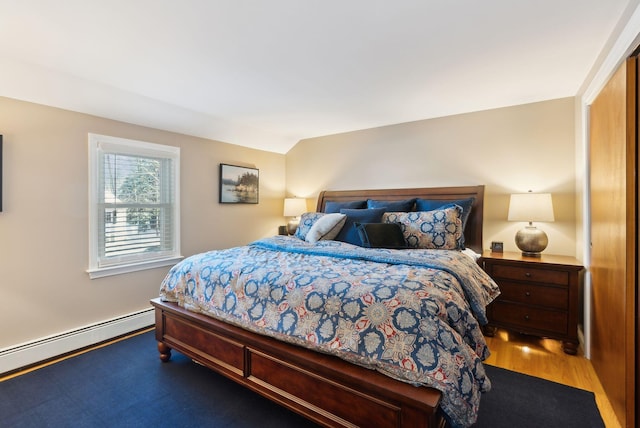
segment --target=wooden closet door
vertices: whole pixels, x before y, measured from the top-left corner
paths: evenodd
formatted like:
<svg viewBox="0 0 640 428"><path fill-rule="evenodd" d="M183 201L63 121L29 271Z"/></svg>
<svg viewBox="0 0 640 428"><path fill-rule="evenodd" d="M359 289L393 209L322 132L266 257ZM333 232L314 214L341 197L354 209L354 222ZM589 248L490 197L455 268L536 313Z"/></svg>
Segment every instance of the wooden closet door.
<svg viewBox="0 0 640 428"><path fill-rule="evenodd" d="M636 396L635 386L636 374L636 295L637 227L636 210L637 186L635 173L637 154L637 58L633 57L620 67L592 104L590 110L590 150L591 252L590 270L592 277L593 300L592 305L592 363L617 415L623 427L634 427L636 420L635 410Z"/></svg>

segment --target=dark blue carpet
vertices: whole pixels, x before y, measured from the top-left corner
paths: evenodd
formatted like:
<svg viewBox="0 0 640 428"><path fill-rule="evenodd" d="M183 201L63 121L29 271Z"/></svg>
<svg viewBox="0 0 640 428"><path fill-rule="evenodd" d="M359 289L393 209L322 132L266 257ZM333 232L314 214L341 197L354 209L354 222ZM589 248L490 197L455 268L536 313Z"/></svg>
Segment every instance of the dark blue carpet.
<svg viewBox="0 0 640 428"><path fill-rule="evenodd" d="M63 361L27 374L0 383L0 426L12 427L235 427L279 427L315 427L316 425L207 369L176 352L169 363L160 363L153 333L149 332ZM493 384L493 391L483 395L477 428L523 427L560 427L565 428L604 427L592 393L504 370L488 366L487 370Z"/></svg>
<svg viewBox="0 0 640 428"><path fill-rule="evenodd" d="M30 373L0 383L0 427L215 427L274 427L316 427L312 423L221 376L174 351L170 363L160 362L153 332L149 332L63 361Z"/></svg>
<svg viewBox="0 0 640 428"><path fill-rule="evenodd" d="M486 365L486 371L492 383L492 390L482 396L478 420L473 428L606 428L597 407L594 393L538 378L491 366Z"/></svg>

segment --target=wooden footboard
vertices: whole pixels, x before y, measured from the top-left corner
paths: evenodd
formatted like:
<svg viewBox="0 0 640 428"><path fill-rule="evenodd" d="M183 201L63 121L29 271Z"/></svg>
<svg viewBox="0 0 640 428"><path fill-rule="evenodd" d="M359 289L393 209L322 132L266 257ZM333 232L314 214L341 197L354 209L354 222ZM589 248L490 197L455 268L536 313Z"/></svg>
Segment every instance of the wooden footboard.
<svg viewBox="0 0 640 428"><path fill-rule="evenodd" d="M329 427L398 427L443 428L445 423L438 405L442 394L433 388L417 387L394 380L377 372L345 362L339 358L315 352L250 332L203 315L190 312L173 303L168 303L155 299L150 302L155 308L156 334L161 361L169 361L173 348L200 363L295 412L321 425Z"/></svg>

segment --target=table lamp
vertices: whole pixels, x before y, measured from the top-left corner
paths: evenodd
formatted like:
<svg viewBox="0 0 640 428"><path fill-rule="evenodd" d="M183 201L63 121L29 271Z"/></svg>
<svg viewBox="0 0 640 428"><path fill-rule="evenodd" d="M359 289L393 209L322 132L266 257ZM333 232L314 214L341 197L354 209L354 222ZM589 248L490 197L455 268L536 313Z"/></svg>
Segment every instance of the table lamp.
<svg viewBox="0 0 640 428"><path fill-rule="evenodd" d="M554 218L552 200L550 193L532 193L530 190L528 193L512 194L510 200L508 218L509 221L525 221L529 224L524 228L518 231L515 237L515 243L524 256L536 257L540 257L542 251L548 246L548 238L545 232L533 225L533 222L553 222Z"/></svg>
<svg viewBox="0 0 640 428"><path fill-rule="evenodd" d="M291 217L291 218L287 225L287 232L291 235L295 234L300 220L300 216L307 210L306 203L306 199L302 198L285 198L284 203L284 216L287 217Z"/></svg>

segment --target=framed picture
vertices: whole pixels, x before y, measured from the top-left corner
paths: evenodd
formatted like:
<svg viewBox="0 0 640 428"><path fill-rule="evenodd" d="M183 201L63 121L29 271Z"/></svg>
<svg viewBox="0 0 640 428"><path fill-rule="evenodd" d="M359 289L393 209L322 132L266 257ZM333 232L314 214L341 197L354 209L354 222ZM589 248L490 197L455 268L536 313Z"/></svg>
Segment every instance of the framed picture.
<svg viewBox="0 0 640 428"><path fill-rule="evenodd" d="M235 204L239 203L248 204L257 204L259 200L259 170L254 168L244 167L225 164L220 164L220 182L219 203L230 203Z"/></svg>
<svg viewBox="0 0 640 428"><path fill-rule="evenodd" d="M503 242L498 241L495 241L491 242L491 250L492 252L501 253L503 252Z"/></svg>

